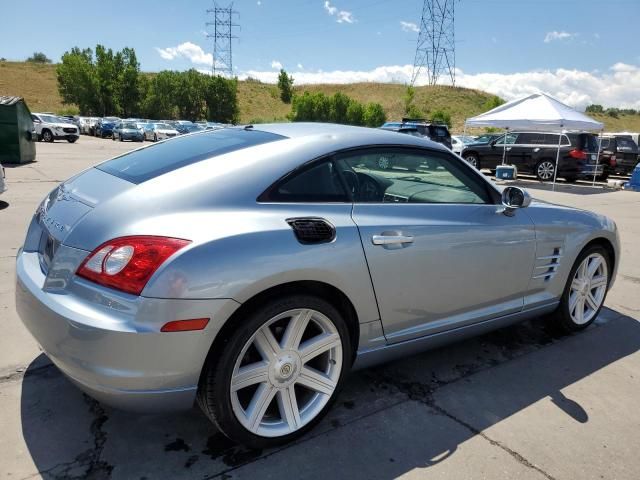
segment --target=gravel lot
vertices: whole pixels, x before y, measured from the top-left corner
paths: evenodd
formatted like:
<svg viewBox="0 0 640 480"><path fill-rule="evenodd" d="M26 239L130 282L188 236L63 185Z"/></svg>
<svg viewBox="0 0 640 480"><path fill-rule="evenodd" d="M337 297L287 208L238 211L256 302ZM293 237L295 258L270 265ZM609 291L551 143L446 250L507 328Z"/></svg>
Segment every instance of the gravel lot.
<svg viewBox="0 0 640 480"><path fill-rule="evenodd" d="M623 244L621 268L605 309L595 324L581 334L558 338L546 331L541 321L528 322L454 345L353 374L335 407L319 426L299 442L272 451L252 451L228 442L197 409L172 415L138 416L110 409L81 394L47 360L19 321L14 306L14 260L31 216L42 197L64 179L98 162L141 145L83 137L76 143L38 144L38 162L6 169L9 190L0 197L0 317L4 332L0 337L0 472L2 478L201 478L381 478L514 479L640 479L640 409L640 322L640 193L592 188L585 184L559 186L556 192L534 181L521 181L537 198L589 209L611 216L620 227Z"/></svg>

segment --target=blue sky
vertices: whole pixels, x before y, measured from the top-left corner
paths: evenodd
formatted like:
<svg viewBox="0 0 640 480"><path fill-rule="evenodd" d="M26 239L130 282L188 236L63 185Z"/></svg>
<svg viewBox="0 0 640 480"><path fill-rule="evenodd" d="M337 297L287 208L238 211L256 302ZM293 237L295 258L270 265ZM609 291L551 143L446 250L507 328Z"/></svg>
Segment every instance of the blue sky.
<svg viewBox="0 0 640 480"><path fill-rule="evenodd" d="M596 100L640 107L640 97L624 85L630 75L632 86L640 86L640 52L637 34L640 18L640 0L610 0L606 2L590 0L461 0L456 5L456 38L458 77L461 84L478 88L501 90L506 98L521 93L523 81L530 82L533 89L544 88L575 104ZM413 59L422 2L418 0L235 0L239 39L234 42L234 65L239 76L249 74L270 81L279 65L294 73L300 84L324 81L343 82L361 80L404 81ZM204 37L205 10L213 4L205 0L149 0L71 3L62 8L44 8L40 0L3 1L3 17L17 20L3 23L0 32L0 57L22 60L38 49L56 61L71 46L94 47L97 42L118 49L128 45L135 48L143 70L206 68L212 43ZM602 93L614 81L623 91ZM558 81L564 86L555 93L552 87ZM552 74L548 79L539 78L546 73Z"/></svg>

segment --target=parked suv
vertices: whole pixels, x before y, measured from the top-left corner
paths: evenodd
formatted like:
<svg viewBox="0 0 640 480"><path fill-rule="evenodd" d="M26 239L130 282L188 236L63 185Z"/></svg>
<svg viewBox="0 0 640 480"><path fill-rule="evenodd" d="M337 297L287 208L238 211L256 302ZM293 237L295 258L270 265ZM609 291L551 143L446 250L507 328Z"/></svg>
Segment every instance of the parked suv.
<svg viewBox="0 0 640 480"><path fill-rule="evenodd" d="M42 140L46 142L51 142L64 139L73 144L79 137L79 128L66 120L52 114L36 113L31 114L38 140Z"/></svg>
<svg viewBox="0 0 640 480"><path fill-rule="evenodd" d="M452 147L451 136L446 124L437 123L421 119L403 118L401 122L387 122L379 128L398 131L397 130L404 127L415 127L420 135L438 143L440 143L451 149Z"/></svg>
<svg viewBox="0 0 640 480"><path fill-rule="evenodd" d="M602 156L605 160L605 175L611 174L624 175L630 175L638 162L638 146L630 136L604 136L600 139Z"/></svg>
<svg viewBox="0 0 640 480"><path fill-rule="evenodd" d="M102 138L113 138L113 131L120 119L116 117L105 117L100 119L99 119L95 126L95 136Z"/></svg>
<svg viewBox="0 0 640 480"><path fill-rule="evenodd" d="M594 134L582 133L571 133L509 132L488 143L476 143L468 145L463 149L461 156L478 169L485 168L494 171L498 165L503 163L516 165L519 172L533 174L541 181L553 180L554 176L558 145L560 142L560 151L557 176L563 178L570 183L580 178L590 178L595 174L599 176L603 175L603 167L598 161L598 149L597 138Z"/></svg>

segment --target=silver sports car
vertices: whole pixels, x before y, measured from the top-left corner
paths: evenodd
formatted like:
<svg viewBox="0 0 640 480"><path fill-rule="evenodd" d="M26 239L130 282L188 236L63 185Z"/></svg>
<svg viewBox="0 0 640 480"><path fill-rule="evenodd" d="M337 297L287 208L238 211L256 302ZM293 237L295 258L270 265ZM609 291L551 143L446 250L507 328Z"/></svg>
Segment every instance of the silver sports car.
<svg viewBox="0 0 640 480"><path fill-rule="evenodd" d="M614 221L594 213L533 201L524 190L509 186L501 192L479 172L444 147L421 138L382 130L322 124L277 124L231 128L190 134L127 153L78 174L51 192L37 209L17 259L17 307L22 320L55 365L86 393L107 404L144 412L191 407L196 399L205 413L230 439L260 448L293 439L313 427L327 411L351 369L365 367L547 313L565 331L578 331L589 325L598 314L614 278L619 257L619 240Z"/></svg>

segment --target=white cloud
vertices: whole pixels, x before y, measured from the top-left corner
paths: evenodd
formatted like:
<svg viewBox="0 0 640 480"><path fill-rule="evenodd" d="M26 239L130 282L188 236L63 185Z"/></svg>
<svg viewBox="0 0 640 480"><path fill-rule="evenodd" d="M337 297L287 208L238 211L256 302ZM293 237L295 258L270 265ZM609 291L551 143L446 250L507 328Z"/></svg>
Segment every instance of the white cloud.
<svg viewBox="0 0 640 480"><path fill-rule="evenodd" d="M168 60L173 60L179 57L185 58L194 64L201 65L212 65L213 61L213 56L211 53L207 53L199 46L191 42L185 42L175 47L159 48L156 47L156 50L163 59Z"/></svg>
<svg viewBox="0 0 640 480"><path fill-rule="evenodd" d="M549 93L568 105L581 109L592 103L601 104L608 107L616 107L640 109L640 100L636 94L640 89L640 66L617 63L604 72L590 72L566 69L542 70L508 74L489 73L467 74L457 69L456 80L458 86L477 89L498 95L505 99L510 100L540 91ZM382 66L366 71L312 71L298 72L294 75L296 85L328 83L333 84L342 84L362 82L377 82L406 84L410 82L412 71L412 65L397 65L393 66ZM269 71L246 71L238 77L242 78L249 76L271 83L277 82L277 72ZM422 75L417 84L423 86L426 82L426 75ZM444 75L442 79L446 84Z"/></svg>
<svg viewBox="0 0 640 480"><path fill-rule="evenodd" d="M334 6L327 0L324 3L324 8L330 16L336 16L336 21L339 23L347 23L351 24L355 22L355 18L353 16L352 12L341 10Z"/></svg>
<svg viewBox="0 0 640 480"><path fill-rule="evenodd" d="M563 31L552 31L547 33L544 39L544 43L549 43L558 40L566 40L574 38L579 35L576 33L571 33Z"/></svg>
<svg viewBox="0 0 640 480"><path fill-rule="evenodd" d="M259 0L257 2L258 7L259 6L263 5L261 4L263 3Z"/></svg>
<svg viewBox="0 0 640 480"><path fill-rule="evenodd" d="M298 63L297 66L298 69L303 70L304 68L304 66L300 63Z"/></svg>
<svg viewBox="0 0 640 480"><path fill-rule="evenodd" d="M337 8L332 6L331 5L329 1L325 1L324 3L324 7L326 11L327 11L329 15L335 15L337 11Z"/></svg>
<svg viewBox="0 0 640 480"><path fill-rule="evenodd" d="M412 32L419 33L419 29L416 23L403 21L400 21L401 29L406 32Z"/></svg>
<svg viewBox="0 0 640 480"><path fill-rule="evenodd" d="M282 63L278 61L274 60L271 63L271 68L278 70L282 69L283 67Z"/></svg>

